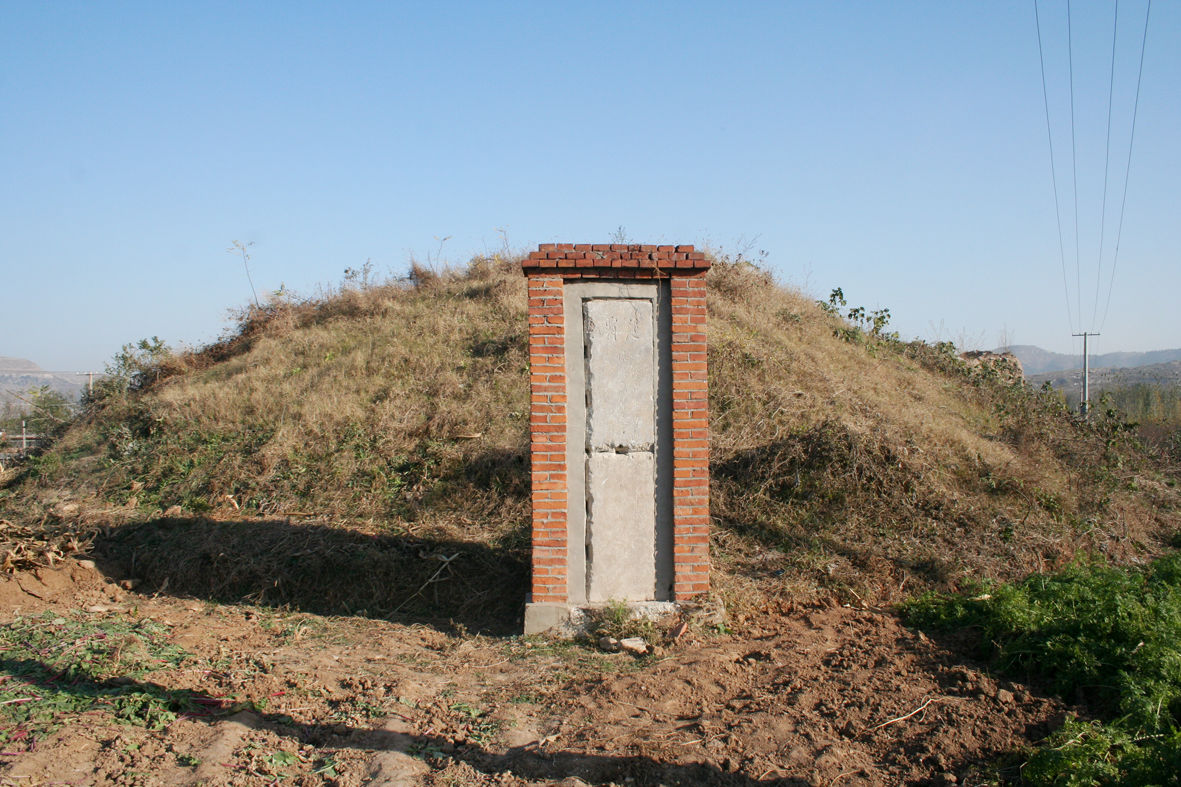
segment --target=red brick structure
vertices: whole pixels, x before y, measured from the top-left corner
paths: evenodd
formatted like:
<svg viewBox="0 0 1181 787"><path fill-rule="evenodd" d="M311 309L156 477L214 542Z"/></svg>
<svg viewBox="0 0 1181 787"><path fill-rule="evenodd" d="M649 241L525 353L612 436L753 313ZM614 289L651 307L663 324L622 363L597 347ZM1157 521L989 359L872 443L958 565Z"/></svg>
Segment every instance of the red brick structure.
<svg viewBox="0 0 1181 787"><path fill-rule="evenodd" d="M671 368L671 425L671 477L672 569L670 601L681 601L709 590L708 428L705 275L711 263L691 245L543 244L522 263L528 282L528 311L531 376L532 542L532 604L565 604L579 599L570 593L568 515L572 508L589 504L570 500L570 474L583 472L582 467L569 467L567 411L571 397L582 397L585 392L568 390L565 294L572 283L593 281L659 284L659 310L671 329L666 357Z"/></svg>

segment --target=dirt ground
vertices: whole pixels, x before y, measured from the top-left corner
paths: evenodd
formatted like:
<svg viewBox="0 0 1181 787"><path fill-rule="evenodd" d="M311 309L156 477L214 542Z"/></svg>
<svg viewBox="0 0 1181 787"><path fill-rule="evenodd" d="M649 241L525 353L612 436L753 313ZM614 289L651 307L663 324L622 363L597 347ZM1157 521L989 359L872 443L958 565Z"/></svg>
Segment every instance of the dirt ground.
<svg viewBox="0 0 1181 787"><path fill-rule="evenodd" d="M363 618L334 618L126 590L84 561L0 579L0 623L46 611L94 622L148 618L166 627L168 639L190 655L138 679L139 686L189 691L196 706L159 731L120 722L103 707L61 718L65 725L43 737L12 734L0 758L0 784L139 785L466 785L633 784L816 785L979 784L996 758L1039 739L1060 723L1065 708L1023 685L995 680L955 651L904 627L890 613L822 604L769 612L726 632L693 630L646 657L604 653L585 645L536 638L471 636L456 626L407 625ZM135 689L136 680L117 678L107 683Z"/></svg>

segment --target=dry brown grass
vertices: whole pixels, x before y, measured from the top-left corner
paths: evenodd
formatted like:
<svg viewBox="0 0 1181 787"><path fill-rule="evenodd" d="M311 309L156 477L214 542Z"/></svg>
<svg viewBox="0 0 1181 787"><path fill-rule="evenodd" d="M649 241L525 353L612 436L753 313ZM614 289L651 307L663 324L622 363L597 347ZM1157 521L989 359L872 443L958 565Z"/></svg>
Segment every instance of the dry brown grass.
<svg viewBox="0 0 1181 787"><path fill-rule="evenodd" d="M769 579L779 577L794 596L833 589L851 602L885 603L927 587L952 587L971 577L1009 578L1059 565L1081 550L1102 551L1119 560L1135 560L1157 551L1162 534L1177 530L1177 496L1154 468L1112 424L1080 425L1051 398L975 373L938 349L855 332L799 294L774 286L763 272L749 266L721 264L714 269L710 303L713 504L722 560L734 588L773 587ZM762 596L732 591L734 600Z"/></svg>
<svg viewBox="0 0 1181 787"><path fill-rule="evenodd" d="M146 521L171 508L171 526L139 526L107 538L111 553L135 554L148 578L194 594L239 595L312 607L325 581L345 583L377 560L381 583L357 583L337 607L391 613L436 570L430 554L451 549L465 554L452 597L436 583L413 603L435 600L442 612L459 609L481 577L519 602L528 547L527 370L524 280L514 260L480 258L462 272L418 270L412 281L356 286L306 302L279 302L245 313L238 332L217 345L167 361L156 384L99 406L6 492L5 516L44 517L44 500L70 499L135 510ZM755 266L718 259L710 276L710 352L716 581L735 606L834 592L854 602L886 603L925 587L950 587L969 577L1011 577L1057 565L1080 549L1100 550L1121 561L1146 557L1177 527L1178 495L1169 478L1138 452L1114 423L1080 426L1052 400L971 372L941 349L858 333L799 293L781 288ZM309 554L349 555L341 560L290 560L294 544ZM383 538L389 561L354 539ZM236 530L216 521L259 517Z"/></svg>

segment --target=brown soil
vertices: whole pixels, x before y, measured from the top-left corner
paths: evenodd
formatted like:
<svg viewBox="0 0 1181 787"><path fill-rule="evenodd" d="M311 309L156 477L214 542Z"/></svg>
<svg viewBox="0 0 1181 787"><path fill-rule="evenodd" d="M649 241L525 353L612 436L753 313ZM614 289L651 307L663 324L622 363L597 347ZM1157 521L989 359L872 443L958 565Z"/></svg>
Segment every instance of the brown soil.
<svg viewBox="0 0 1181 787"><path fill-rule="evenodd" d="M182 717L162 732L121 724L101 710L76 715L55 734L0 755L0 784L174 785L547 784L911 784L970 783L978 767L1036 740L1060 722L1064 707L1022 685L996 681L955 651L906 628L886 612L822 604L762 613L725 635L693 630L655 655L639 659L536 638L492 638L363 618L338 618L137 593L117 587L89 563L69 563L0 580L2 619L43 611L81 611L95 619L144 615L171 628L171 638L194 655L178 667L154 671L147 679L165 688L195 691L203 712Z"/></svg>

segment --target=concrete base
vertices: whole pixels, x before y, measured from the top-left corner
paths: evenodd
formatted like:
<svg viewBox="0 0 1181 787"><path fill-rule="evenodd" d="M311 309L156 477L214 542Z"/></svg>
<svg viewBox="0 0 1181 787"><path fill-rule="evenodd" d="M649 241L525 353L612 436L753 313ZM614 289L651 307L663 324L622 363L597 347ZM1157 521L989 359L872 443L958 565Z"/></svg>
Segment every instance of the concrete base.
<svg viewBox="0 0 1181 787"><path fill-rule="evenodd" d="M571 627L571 614L575 607L569 604L546 602L528 602L525 606L523 633L529 635L552 631L560 633Z"/></svg>
<svg viewBox="0 0 1181 787"><path fill-rule="evenodd" d="M596 610L602 609L605 605L578 605L548 602L527 602L525 607L524 630L525 635L545 633L564 638L573 638L588 633L588 629ZM645 618L654 620L680 613L681 608L676 602L656 601L635 601L626 603L633 618Z"/></svg>

